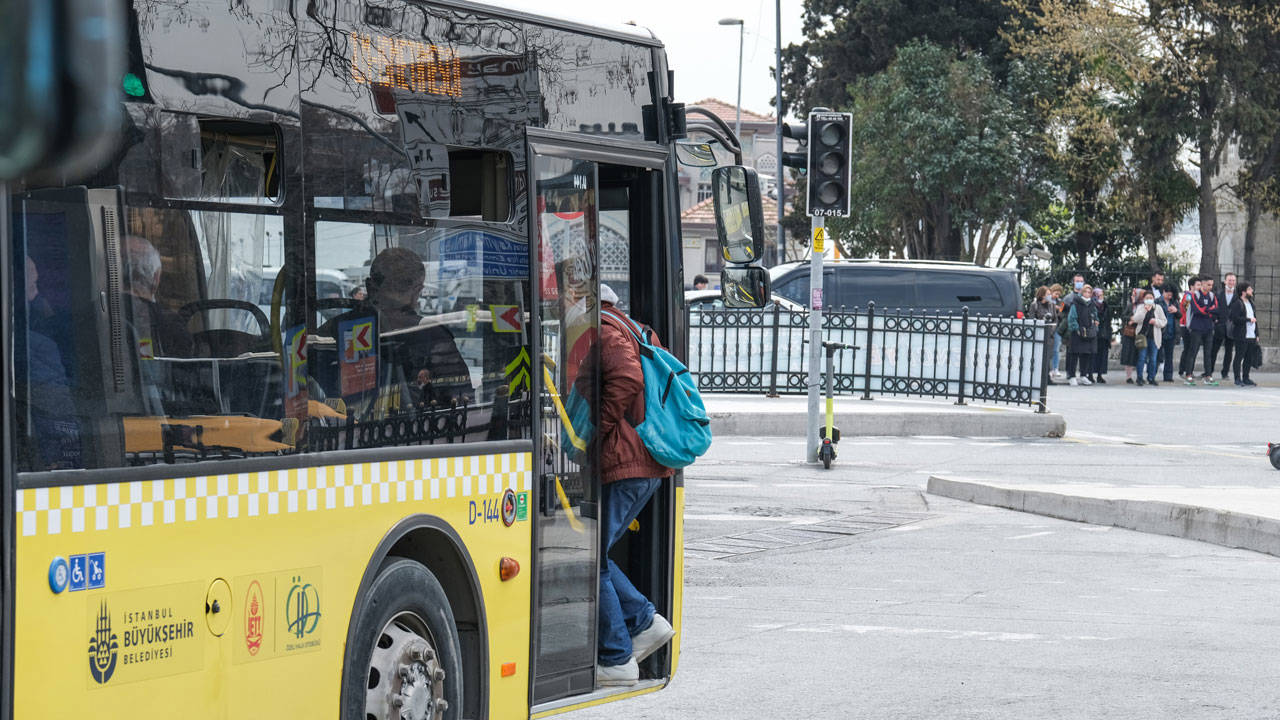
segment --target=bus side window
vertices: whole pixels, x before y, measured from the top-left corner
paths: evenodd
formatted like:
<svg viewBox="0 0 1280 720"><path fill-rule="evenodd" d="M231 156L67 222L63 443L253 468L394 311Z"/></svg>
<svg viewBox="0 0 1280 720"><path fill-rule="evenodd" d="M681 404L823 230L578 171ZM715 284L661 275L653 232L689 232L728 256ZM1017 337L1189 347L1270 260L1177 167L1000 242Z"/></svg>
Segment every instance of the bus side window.
<svg viewBox="0 0 1280 720"><path fill-rule="evenodd" d="M283 222L280 216L208 211L130 208L129 233L124 242L128 282L124 286L131 345L138 358L139 378L144 404L143 414L127 423L138 428L131 434L126 426L126 452L131 463L238 457L291 451L297 434L287 427L283 396L283 371L270 317L285 318L288 296L262 298L263 277L275 278L280 268L267 265L283 257ZM166 428L158 437L151 424L160 423Z"/></svg>
<svg viewBox="0 0 1280 720"><path fill-rule="evenodd" d="M314 449L335 449L400 444L425 444L528 436L526 421L516 419L528 392L526 331L527 243L488 231L321 221L315 224L317 296L331 283L343 289L340 297L315 297L316 327L310 338L309 367L316 391L330 408L341 408L346 418L316 418L308 430ZM526 369L520 384L509 379ZM350 434L342 431L345 423L355 424Z"/></svg>

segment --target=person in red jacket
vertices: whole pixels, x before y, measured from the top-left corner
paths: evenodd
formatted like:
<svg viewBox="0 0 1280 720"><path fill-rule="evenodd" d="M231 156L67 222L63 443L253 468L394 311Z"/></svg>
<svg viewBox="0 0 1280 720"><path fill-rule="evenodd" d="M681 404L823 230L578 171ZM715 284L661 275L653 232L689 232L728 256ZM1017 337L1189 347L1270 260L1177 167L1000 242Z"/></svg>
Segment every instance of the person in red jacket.
<svg viewBox="0 0 1280 720"><path fill-rule="evenodd" d="M599 581L598 644L596 679L598 686L628 686L639 682L638 662L665 645L675 633L670 623L656 612L653 605L607 555L665 480L676 472L654 461L633 427L644 420L644 378L640 363L639 344L622 322L640 328L615 306L619 298L607 285L601 285L600 359L602 382L598 431L602 487L600 517L603 554ZM650 342L660 344L655 333ZM619 317L612 319L604 310Z"/></svg>

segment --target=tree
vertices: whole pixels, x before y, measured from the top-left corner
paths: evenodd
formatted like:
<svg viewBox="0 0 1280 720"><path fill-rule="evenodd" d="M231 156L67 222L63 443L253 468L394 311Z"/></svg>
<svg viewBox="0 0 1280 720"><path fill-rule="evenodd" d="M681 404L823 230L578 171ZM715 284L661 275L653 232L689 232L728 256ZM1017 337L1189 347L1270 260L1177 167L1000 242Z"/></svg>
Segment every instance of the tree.
<svg viewBox="0 0 1280 720"><path fill-rule="evenodd" d="M851 85L853 127L852 218L830 223L833 234L846 254L877 254L918 258L969 259L988 263L998 242L1015 224L1022 197L1010 190L1030 183L1023 170L1028 137L1034 133L1009 97L1002 91L983 59L975 55L960 58L956 52L924 41L914 41L902 47L886 70Z"/></svg>
<svg viewBox="0 0 1280 720"><path fill-rule="evenodd" d="M1275 45L1275 30L1280 24L1280 10L1269 0L1040 0L1037 11L1026 10L1041 41L1031 43L1085 61L1083 67L1099 76L1121 81L1111 88L1121 96L1132 99L1143 93L1161 98L1159 114L1144 117L1145 127L1172 130L1193 150L1201 242L1200 273L1218 275L1219 238L1217 216L1217 179L1226 152L1239 135L1245 115L1239 110L1242 99L1249 97L1250 88L1265 85L1267 76L1262 64ZM1267 136L1262 132L1251 147L1260 167L1265 164Z"/></svg>
<svg viewBox="0 0 1280 720"><path fill-rule="evenodd" d="M784 114L793 106L799 115L814 107L847 107L851 98L848 85L857 78L871 76L887 68L901 47L919 39L964 53L977 53L995 61L1000 76L1007 49L1001 30L1012 12L1002 0L805 0L803 15L804 42L784 48L783 54Z"/></svg>
<svg viewBox="0 0 1280 720"><path fill-rule="evenodd" d="M1280 85L1275 80L1280 70L1280 31L1276 22L1260 22L1244 29L1242 50L1238 55L1247 59L1235 74L1236 98L1233 123L1238 135L1237 150L1243 164L1232 190L1245 206L1246 215L1243 272L1246 277L1254 278L1257 231L1262 212L1280 212Z"/></svg>
<svg viewBox="0 0 1280 720"><path fill-rule="evenodd" d="M1100 257L1103 240L1115 251L1129 252L1125 239L1144 246L1150 267L1159 264L1158 245L1197 201L1199 189L1212 188L1210 181L1197 184L1180 165L1179 157L1185 141L1195 133L1195 118L1186 103L1188 84L1174 80L1162 55L1172 39L1159 40L1147 4L1138 0L1040 0L1037 10L1015 0L1019 20L1008 34L1013 54L1060 68L1060 91L1045 110L1058 141L1052 153L1060 167L1064 193L1076 218L1076 262L1083 268L1091 255Z"/></svg>

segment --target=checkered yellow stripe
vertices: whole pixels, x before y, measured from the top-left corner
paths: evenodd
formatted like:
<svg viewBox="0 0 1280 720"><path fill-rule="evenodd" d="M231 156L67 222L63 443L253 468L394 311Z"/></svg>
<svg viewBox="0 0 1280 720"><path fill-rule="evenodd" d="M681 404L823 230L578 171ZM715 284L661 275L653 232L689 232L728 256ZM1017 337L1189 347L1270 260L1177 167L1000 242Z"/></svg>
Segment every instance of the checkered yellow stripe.
<svg viewBox="0 0 1280 720"><path fill-rule="evenodd" d="M309 512L333 512L369 505L484 496L507 489L528 491L532 490L531 457L527 452L489 455L328 466L264 472L198 476L176 479L18 490L15 495L19 535L29 536L143 528L156 525L221 520Z"/></svg>

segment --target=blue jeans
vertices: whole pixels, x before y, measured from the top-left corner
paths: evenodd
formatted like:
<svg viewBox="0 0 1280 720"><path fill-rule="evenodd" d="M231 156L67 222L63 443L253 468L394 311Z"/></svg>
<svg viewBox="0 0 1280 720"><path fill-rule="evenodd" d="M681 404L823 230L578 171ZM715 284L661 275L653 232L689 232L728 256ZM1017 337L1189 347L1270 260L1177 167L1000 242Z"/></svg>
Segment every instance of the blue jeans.
<svg viewBox="0 0 1280 720"><path fill-rule="evenodd" d="M1062 343L1062 336L1055 331L1053 334L1053 348L1051 362L1051 368L1055 373L1059 368L1059 357L1060 347Z"/></svg>
<svg viewBox="0 0 1280 720"><path fill-rule="evenodd" d="M1155 347L1154 339L1148 341L1147 346L1139 350L1137 364L1137 375L1140 380L1143 376L1145 367L1145 374L1148 381L1154 382L1155 378L1160 350Z"/></svg>
<svg viewBox="0 0 1280 720"><path fill-rule="evenodd" d="M613 666L627 664L632 654L632 637L645 630L652 624L655 611L653 604L635 588L618 566L607 556L609 551L622 537L631 523L638 515L661 484L661 478L636 478L617 481L603 485L601 503L602 563L600 573L598 609L598 661L600 665Z"/></svg>

